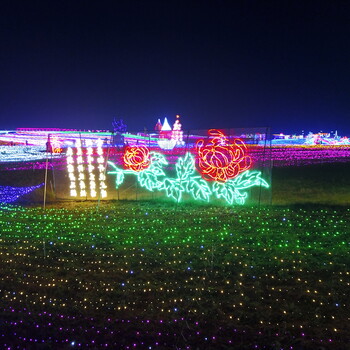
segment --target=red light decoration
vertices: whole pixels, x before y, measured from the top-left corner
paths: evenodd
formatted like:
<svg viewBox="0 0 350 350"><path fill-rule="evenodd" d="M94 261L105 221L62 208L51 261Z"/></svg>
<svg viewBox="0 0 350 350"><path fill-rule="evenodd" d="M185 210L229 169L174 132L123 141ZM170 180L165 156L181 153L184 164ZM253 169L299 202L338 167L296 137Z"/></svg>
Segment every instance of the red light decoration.
<svg viewBox="0 0 350 350"><path fill-rule="evenodd" d="M244 171L248 170L252 165L251 157L246 154L247 148L243 141L239 139L235 139L232 144L225 134L220 131L215 129L212 129L207 132L211 136L210 140L206 142L202 139L197 141L196 146L196 150L197 154L196 159L196 164L197 170L201 173L203 178L208 181L213 181L224 182L234 178Z"/></svg>
<svg viewBox="0 0 350 350"><path fill-rule="evenodd" d="M133 170L134 171L139 172L146 169L150 164L150 156L149 149L145 146L141 145L139 146L127 146L125 150L123 158L124 162L124 167L127 169Z"/></svg>

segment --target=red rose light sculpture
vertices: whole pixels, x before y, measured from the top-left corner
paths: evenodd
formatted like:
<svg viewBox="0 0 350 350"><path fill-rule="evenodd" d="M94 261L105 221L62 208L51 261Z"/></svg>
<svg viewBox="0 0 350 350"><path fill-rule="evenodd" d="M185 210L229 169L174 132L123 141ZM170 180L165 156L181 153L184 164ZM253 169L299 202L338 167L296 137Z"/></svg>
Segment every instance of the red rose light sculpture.
<svg viewBox="0 0 350 350"><path fill-rule="evenodd" d="M249 169L252 164L250 156L246 155L247 149L246 145L239 139L235 139L232 144L227 137L219 130L212 129L207 132L213 137L206 143L202 138L202 140L197 141L196 146L197 155L196 160L196 166L198 170L202 175L205 180L210 181L226 182L228 180L234 178L244 171Z"/></svg>
<svg viewBox="0 0 350 350"><path fill-rule="evenodd" d="M146 169L150 164L150 158L149 149L145 146L140 145L142 146L128 146L126 149L123 157L124 163L125 168L138 172L139 172Z"/></svg>

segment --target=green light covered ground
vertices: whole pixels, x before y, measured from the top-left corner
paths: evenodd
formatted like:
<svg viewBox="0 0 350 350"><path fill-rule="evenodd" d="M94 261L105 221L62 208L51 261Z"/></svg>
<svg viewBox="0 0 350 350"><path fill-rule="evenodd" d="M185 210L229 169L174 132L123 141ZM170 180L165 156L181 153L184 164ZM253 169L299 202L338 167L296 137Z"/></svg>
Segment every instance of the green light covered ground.
<svg viewBox="0 0 350 350"><path fill-rule="evenodd" d="M350 243L349 236L350 209L342 206L314 206L250 208L160 204L144 202L103 203L98 210L95 204L84 204L79 208L31 208L4 207L0 212L0 264L1 328L0 343L12 348L59 349L72 348L153 349L314 349L320 346L326 349L340 349L349 346Z"/></svg>

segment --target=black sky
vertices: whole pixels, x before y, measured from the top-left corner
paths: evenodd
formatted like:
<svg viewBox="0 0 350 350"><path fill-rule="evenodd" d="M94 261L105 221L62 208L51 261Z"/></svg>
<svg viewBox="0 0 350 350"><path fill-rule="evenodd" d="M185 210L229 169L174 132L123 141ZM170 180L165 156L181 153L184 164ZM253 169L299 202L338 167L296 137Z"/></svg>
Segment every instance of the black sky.
<svg viewBox="0 0 350 350"><path fill-rule="evenodd" d="M113 118L123 118L130 130L152 129L158 118L168 117L172 122L176 114L181 114L184 129L271 126L274 132L329 131L337 130L341 134L350 135L350 1L282 1L202 1L146 1L98 1L60 0L31 1L2 0L0 7L0 70L0 129L13 129L19 127L53 127L91 129L111 129Z"/></svg>

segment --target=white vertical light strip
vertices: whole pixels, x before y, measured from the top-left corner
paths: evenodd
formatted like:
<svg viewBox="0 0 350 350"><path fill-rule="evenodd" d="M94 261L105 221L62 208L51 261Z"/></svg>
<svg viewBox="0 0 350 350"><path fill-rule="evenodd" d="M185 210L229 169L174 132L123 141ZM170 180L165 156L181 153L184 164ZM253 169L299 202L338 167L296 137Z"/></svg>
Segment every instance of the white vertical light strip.
<svg viewBox="0 0 350 350"><path fill-rule="evenodd" d="M90 139L86 140L87 152L86 158L87 160L87 166L89 179L90 196L95 199L97 195L96 188L95 174L94 173L95 167L93 164L94 156L93 158L93 153L92 140Z"/></svg>
<svg viewBox="0 0 350 350"><path fill-rule="evenodd" d="M103 155L103 150L102 146L103 144L103 140L99 139L98 139L96 143L97 145L97 160L99 175L99 185L101 198L106 198L107 196L107 186L105 182L106 179L105 174L105 159Z"/></svg>
<svg viewBox="0 0 350 350"><path fill-rule="evenodd" d="M80 193L79 191L80 197L86 197L87 193L86 192L85 175L84 172L83 155L81 146L81 140L78 139L76 142L77 156L77 161L78 179L79 187Z"/></svg>
<svg viewBox="0 0 350 350"><path fill-rule="evenodd" d="M70 191L70 195L73 197L77 197L76 179L75 175L75 171L73 154L73 150L70 146L69 148L68 146L66 156L67 154L67 165L68 175L70 182L70 187L69 185Z"/></svg>

